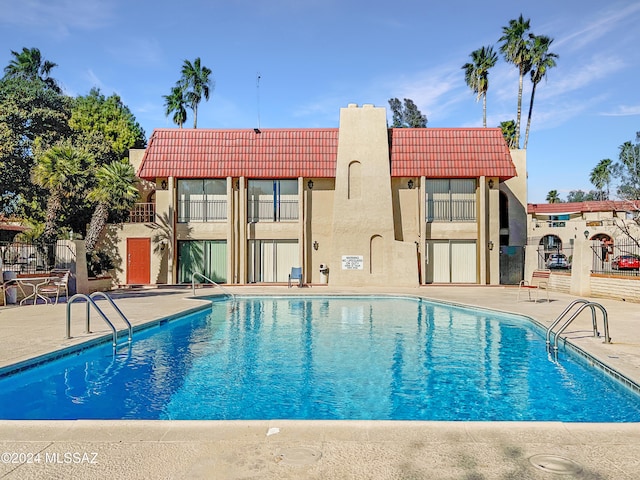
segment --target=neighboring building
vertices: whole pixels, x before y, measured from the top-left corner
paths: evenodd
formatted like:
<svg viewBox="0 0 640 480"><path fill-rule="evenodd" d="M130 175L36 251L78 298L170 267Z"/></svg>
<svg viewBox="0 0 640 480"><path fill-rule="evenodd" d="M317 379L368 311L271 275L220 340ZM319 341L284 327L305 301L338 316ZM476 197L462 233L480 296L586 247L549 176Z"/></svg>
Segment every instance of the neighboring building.
<svg viewBox="0 0 640 480"><path fill-rule="evenodd" d="M546 261L551 254L564 253L570 258L574 243L578 238L587 240L604 242L612 253L616 243L628 241L628 236L624 234L620 227L624 225L634 225L633 218L640 209L640 202L620 201L587 201L583 202L539 204L527 204L528 244L538 246L540 267ZM603 257L608 261L610 254Z"/></svg>
<svg viewBox="0 0 640 480"><path fill-rule="evenodd" d="M111 227L105 244L115 245L123 264L118 266L118 284L189 283L196 271L217 282L237 284L287 282L291 267L302 267L305 283L341 285L415 286L432 283L500 284L500 264L511 249L523 250L526 240L526 161L524 151L509 151L499 128L388 129L385 108L350 105L340 111L340 128L211 130L207 129L160 129L153 132L145 151L132 151L130 157L139 172L143 202L132 213L130 223ZM321 265L328 267L328 277L319 271Z"/></svg>

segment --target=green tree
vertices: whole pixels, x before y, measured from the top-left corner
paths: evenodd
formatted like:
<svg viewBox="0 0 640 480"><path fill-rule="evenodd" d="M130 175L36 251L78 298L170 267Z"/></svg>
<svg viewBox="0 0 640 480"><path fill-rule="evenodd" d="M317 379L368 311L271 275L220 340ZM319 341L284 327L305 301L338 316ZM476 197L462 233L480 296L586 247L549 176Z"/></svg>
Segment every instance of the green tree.
<svg viewBox="0 0 640 480"><path fill-rule="evenodd" d="M69 124L75 133L83 139L78 143L94 143L104 141L112 153L106 158L95 157L100 164L108 163L116 159L127 157L129 148L144 148L146 144L145 133L129 109L116 94L106 97L96 88L92 88L87 96L79 96L74 100Z"/></svg>
<svg viewBox="0 0 640 480"><path fill-rule="evenodd" d="M633 143L630 141L623 143L619 148L619 157L618 161L613 168L614 175L618 178L618 184L617 193L620 198L627 200L640 200L640 143ZM640 142L640 133L636 137L636 142Z"/></svg>
<svg viewBox="0 0 640 480"><path fill-rule="evenodd" d="M518 19L513 19L509 21L509 25L503 28L503 34L498 41L502 42L500 50L503 55L506 62L514 64L519 72L519 80L516 123L515 142L515 148L519 148L522 102L523 78L529 71L531 67L530 61L529 44L527 36L530 26L530 19L525 20L521 14Z"/></svg>
<svg viewBox="0 0 640 480"><path fill-rule="evenodd" d="M165 114L167 117L173 113L172 121L181 128L182 128L187 119L187 113L186 108L187 104L184 89L179 85L173 87L170 94L163 96L165 103Z"/></svg>
<svg viewBox="0 0 640 480"><path fill-rule="evenodd" d="M43 59L40 50L36 48L29 49L24 47L21 52L10 51L14 58L4 69L5 74L5 78L23 78L31 81L40 80L48 87L59 93L61 91L55 80L50 75L51 70L57 66L57 64Z"/></svg>
<svg viewBox="0 0 640 480"><path fill-rule="evenodd" d="M34 150L45 149L70 135L68 121L70 117L71 98L51 89L40 79L31 80L19 76L0 79L0 169L2 176L0 183L0 211L9 214L18 214L25 216L35 215L39 205L44 208L41 198L41 191L33 188L30 179L30 171L35 163Z"/></svg>
<svg viewBox="0 0 640 480"><path fill-rule="evenodd" d="M502 133L509 148L512 149L518 148L516 146L516 122L513 120L510 120L501 122L499 128L501 128Z"/></svg>
<svg viewBox="0 0 640 480"><path fill-rule="evenodd" d="M578 202L591 201L598 200L598 194L599 192L592 190L588 192L584 192L583 190L573 190L568 193L567 198L567 202Z"/></svg>
<svg viewBox="0 0 640 480"><path fill-rule="evenodd" d="M58 237L59 218L64 206L64 200L69 197L84 184L84 178L90 170L92 165L92 158L83 151L67 146L53 146L37 158L37 162L32 172L33 183L49 191L43 240L46 243L53 243Z"/></svg>
<svg viewBox="0 0 640 480"><path fill-rule="evenodd" d="M561 203L562 201L559 196L557 190L552 190L547 193L546 201L549 203Z"/></svg>
<svg viewBox="0 0 640 480"><path fill-rule="evenodd" d="M388 101L393 114L392 127L395 128L425 128L427 125L427 119L426 115L423 115L412 100L405 98L403 105L398 98L392 98Z"/></svg>
<svg viewBox="0 0 640 480"><path fill-rule="evenodd" d="M612 173L613 163L611 159L603 159L590 171L590 181L597 190L597 200L609 200L611 177L612 179Z"/></svg>
<svg viewBox="0 0 640 480"><path fill-rule="evenodd" d="M188 60L184 60L182 71L182 76L177 86L184 88L187 105L192 109L194 116L194 129L197 128L197 124L198 106L203 97L208 101L210 95L210 91L214 89L213 79L211 78L212 70L202 65L199 56L193 63Z"/></svg>
<svg viewBox="0 0 640 480"><path fill-rule="evenodd" d="M488 78L489 70L494 67L497 61L497 55L493 50L492 46L484 46L470 53L472 61L463 65L462 68L465 72L465 82L476 95L476 100L483 99L483 127L486 127L486 96L489 84Z"/></svg>
<svg viewBox="0 0 640 480"><path fill-rule="evenodd" d="M96 202L95 208L85 240L86 244L87 254L93 254L98 241L107 223L111 210L124 211L129 211L138 198L139 193L136 187L136 179L133 167L128 161L122 160L103 165L97 170L95 176L98 184L90 192L88 196L90 201Z"/></svg>
<svg viewBox="0 0 640 480"><path fill-rule="evenodd" d="M546 77L548 70L556 66L556 61L558 54L548 51L553 39L543 35L538 36L530 34L530 67L531 65L530 75L532 86L527 124L523 149L527 148L535 94L537 85Z"/></svg>

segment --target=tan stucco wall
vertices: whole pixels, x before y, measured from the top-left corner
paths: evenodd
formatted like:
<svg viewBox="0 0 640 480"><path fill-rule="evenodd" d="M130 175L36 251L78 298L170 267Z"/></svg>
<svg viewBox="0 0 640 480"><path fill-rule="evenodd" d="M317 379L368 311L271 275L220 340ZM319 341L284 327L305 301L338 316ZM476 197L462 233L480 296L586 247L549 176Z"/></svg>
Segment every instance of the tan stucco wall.
<svg viewBox="0 0 640 480"><path fill-rule="evenodd" d="M509 244L513 246L523 246L527 244L527 181L526 158L526 150L510 150L511 156L517 171L517 176L500 183L500 189L506 196L508 200L509 232Z"/></svg>
<svg viewBox="0 0 640 480"><path fill-rule="evenodd" d="M356 104L340 110L340 132L338 144L335 191L332 228L332 245L328 264L331 271L328 284L345 286L376 285L418 286L418 261L415 243L395 240L395 235L389 157L388 134L385 109L366 105L359 109ZM345 268L342 261L345 256L353 257L360 268Z"/></svg>

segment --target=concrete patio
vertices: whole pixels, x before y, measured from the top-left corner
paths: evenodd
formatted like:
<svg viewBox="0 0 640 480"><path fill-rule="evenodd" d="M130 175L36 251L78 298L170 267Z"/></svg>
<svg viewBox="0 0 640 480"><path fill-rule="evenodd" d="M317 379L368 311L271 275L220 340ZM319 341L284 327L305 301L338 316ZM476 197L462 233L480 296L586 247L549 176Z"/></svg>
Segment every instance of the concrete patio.
<svg viewBox="0 0 640 480"><path fill-rule="evenodd" d="M606 424L487 422L304 421L266 420L262 421L0 421L0 478L17 479L43 478L212 479L268 478L357 479L541 479L564 478L595 479L637 479L640 475L640 424ZM0 330L3 339L0 368L110 334L99 318L92 319L93 334L83 334L83 306L73 306L72 339L65 340L65 304L12 307L0 307ZM332 289L323 285L306 288L243 286L228 289L238 294L405 294L526 315L543 325L549 325L575 297L551 291L551 302L516 302L517 288L452 286L397 289ZM608 345L591 335L591 318L586 312L565 332L569 341L615 371L640 385L640 305L603 299L593 299L607 308L612 343ZM135 326L202 306L205 302L191 299L191 290L166 288L119 292L112 295ZM216 294L215 289L200 289L196 295Z"/></svg>

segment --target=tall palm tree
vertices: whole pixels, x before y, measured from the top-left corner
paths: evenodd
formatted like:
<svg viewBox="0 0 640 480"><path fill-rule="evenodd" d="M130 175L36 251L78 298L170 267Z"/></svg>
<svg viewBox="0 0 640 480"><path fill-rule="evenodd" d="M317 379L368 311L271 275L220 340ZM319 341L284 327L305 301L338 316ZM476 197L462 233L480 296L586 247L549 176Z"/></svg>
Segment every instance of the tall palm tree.
<svg viewBox="0 0 640 480"><path fill-rule="evenodd" d="M598 191L598 200L609 200L609 190L612 174L612 167L613 163L611 159L603 159L590 171L590 181Z"/></svg>
<svg viewBox="0 0 640 480"><path fill-rule="evenodd" d="M561 201L559 196L557 190L552 190L547 193L546 201L549 203L560 203Z"/></svg>
<svg viewBox="0 0 640 480"><path fill-rule="evenodd" d="M530 63L531 67L530 76L532 84L532 89L529 108L527 124L523 149L527 148L530 127L535 93L537 85L545 78L549 69L555 67L556 63L555 59L559 58L557 54L549 52L549 47L553 41L553 39L543 35L538 36L530 34Z"/></svg>
<svg viewBox="0 0 640 480"><path fill-rule="evenodd" d="M206 67L201 65L201 61L199 57L192 62L185 60L182 69L182 76L179 84L185 88L185 96L188 106L193 110L194 116L194 128L197 128L197 114L198 106L203 96L208 102L210 92L213 88L213 81L210 77L212 70Z"/></svg>
<svg viewBox="0 0 640 480"><path fill-rule="evenodd" d="M101 166L96 172L97 185L88 195L89 201L97 202L85 239L87 253L92 254L107 222L110 210L130 210L139 197L139 193L136 187L136 179L133 166L125 159Z"/></svg>
<svg viewBox="0 0 640 480"><path fill-rule="evenodd" d="M43 59L40 50L36 48L29 49L24 47L21 52L11 51L11 53L14 57L12 61L4 68L5 78L20 77L33 81L38 79L44 82L48 86L57 92L61 91L55 80L50 77L50 72L58 64Z"/></svg>
<svg viewBox="0 0 640 480"><path fill-rule="evenodd" d="M524 20L522 13L517 20L513 19L509 21L509 25L503 28L503 34L499 41L503 42L500 49L506 61L515 65L519 71L519 84L518 95L515 142L516 148L519 148L520 129L521 121L521 110L523 83L523 77L530 71L529 42L527 36L530 26L530 19Z"/></svg>
<svg viewBox="0 0 640 480"><path fill-rule="evenodd" d="M92 162L90 155L78 149L68 146L53 146L37 158L35 166L32 171L32 179L35 184L44 188L49 191L44 232L42 237L45 243L49 244L57 240L58 228L58 219L63 208L64 199L70 197L84 184L83 180Z"/></svg>
<svg viewBox="0 0 640 480"><path fill-rule="evenodd" d="M483 99L483 127L486 127L486 94L489 86L488 77L489 69L495 66L497 59L497 55L493 50L493 46L482 47L474 51L470 55L472 62L464 64L462 68L465 72L465 82L477 96L477 100Z"/></svg>
<svg viewBox="0 0 640 480"><path fill-rule="evenodd" d="M167 117L173 113L172 121L180 127L178 128L182 128L187 119L186 103L187 103L184 90L180 85L176 85L171 90L171 94L163 96L165 103L165 114Z"/></svg>

